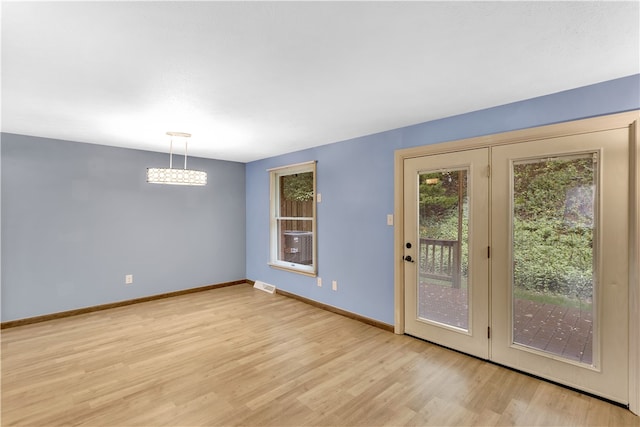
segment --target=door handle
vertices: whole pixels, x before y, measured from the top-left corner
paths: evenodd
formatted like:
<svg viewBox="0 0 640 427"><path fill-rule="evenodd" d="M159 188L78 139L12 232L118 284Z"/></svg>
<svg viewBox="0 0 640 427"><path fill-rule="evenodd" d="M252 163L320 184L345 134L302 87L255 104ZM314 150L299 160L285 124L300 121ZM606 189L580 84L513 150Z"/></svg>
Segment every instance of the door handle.
<svg viewBox="0 0 640 427"><path fill-rule="evenodd" d="M410 255L408 255L403 258L404 260L405 261L413 263L415 262Z"/></svg>

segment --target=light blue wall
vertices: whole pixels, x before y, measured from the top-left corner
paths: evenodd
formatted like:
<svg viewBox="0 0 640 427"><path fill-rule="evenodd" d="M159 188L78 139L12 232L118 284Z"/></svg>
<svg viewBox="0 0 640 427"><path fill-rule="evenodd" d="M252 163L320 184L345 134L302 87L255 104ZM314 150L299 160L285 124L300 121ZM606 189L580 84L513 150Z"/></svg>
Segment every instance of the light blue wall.
<svg viewBox="0 0 640 427"><path fill-rule="evenodd" d="M210 184L204 188L161 186L145 184L146 167L166 165L168 155L2 133L1 156L1 234L2 322L239 279L263 280L290 292L387 323L393 324L393 227L386 226L386 215L393 212L393 158L396 149L430 144L630 110L640 109L640 74L600 84L314 148L246 164L194 158L190 160L190 166L208 171ZM319 273L325 284L319 289L314 278L269 268L268 206L269 198L268 168L311 160L318 160L318 191L324 196L318 207L318 249ZM134 285L124 286L124 274L134 274ZM331 291L330 280L338 280L339 292ZM171 252L165 245L170 242L180 249Z"/></svg>
<svg viewBox="0 0 640 427"><path fill-rule="evenodd" d="M189 158L190 167L207 171L209 183L206 187L167 186L146 184L146 167L167 167L169 154L155 153L2 133L1 159L2 210L1 214L2 268L2 321L24 318L245 278L245 164L196 158ZM134 285L124 285L125 274L134 274Z"/></svg>
<svg viewBox="0 0 640 427"><path fill-rule="evenodd" d="M247 278L271 283L286 291L390 324L394 319L393 252L393 228L386 225L386 215L393 212L394 150L526 128L632 110L640 108L640 74L524 101L434 121L249 163L246 167L247 247ZM322 194L322 202L318 204L318 257L319 275L324 280L321 288L316 287L316 279L268 267L269 251L269 182L267 169L317 159L317 191ZM338 292L331 291L331 280L338 280Z"/></svg>

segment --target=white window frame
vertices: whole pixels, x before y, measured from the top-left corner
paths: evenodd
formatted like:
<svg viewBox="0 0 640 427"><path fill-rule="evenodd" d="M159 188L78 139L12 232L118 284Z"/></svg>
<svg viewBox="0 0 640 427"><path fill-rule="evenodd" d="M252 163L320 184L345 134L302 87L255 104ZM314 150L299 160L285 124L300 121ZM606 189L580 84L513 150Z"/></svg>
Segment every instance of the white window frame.
<svg viewBox="0 0 640 427"><path fill-rule="evenodd" d="M317 180L316 167L316 161L312 161L270 169L268 170L270 177L270 257L268 263L271 267L316 277L317 273L317 237L316 226L317 222L316 209L316 184ZM279 259L279 252L278 241L279 237L278 228L278 220L290 219L279 215L280 199L279 178L282 176L309 172L313 172L313 190L312 217L289 218L298 220L310 220L312 224L312 265L300 264Z"/></svg>

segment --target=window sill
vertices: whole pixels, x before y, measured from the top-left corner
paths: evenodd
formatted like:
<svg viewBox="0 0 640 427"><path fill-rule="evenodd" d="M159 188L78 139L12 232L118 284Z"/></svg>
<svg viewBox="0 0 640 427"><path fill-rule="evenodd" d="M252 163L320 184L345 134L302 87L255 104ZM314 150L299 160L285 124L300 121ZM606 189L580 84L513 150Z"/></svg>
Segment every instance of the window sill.
<svg viewBox="0 0 640 427"><path fill-rule="evenodd" d="M305 270L298 268L292 267L285 265L281 264L269 263L267 264L272 268L299 274L304 275L311 277L315 277L317 276L317 272L313 269Z"/></svg>

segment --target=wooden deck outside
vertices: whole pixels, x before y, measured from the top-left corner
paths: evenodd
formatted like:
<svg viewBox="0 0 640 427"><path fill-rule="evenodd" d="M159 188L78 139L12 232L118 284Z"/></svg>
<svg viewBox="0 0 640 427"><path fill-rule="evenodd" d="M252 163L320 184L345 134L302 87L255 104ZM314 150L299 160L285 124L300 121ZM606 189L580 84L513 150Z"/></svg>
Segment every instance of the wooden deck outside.
<svg viewBox="0 0 640 427"><path fill-rule="evenodd" d="M592 345L592 311L550 304L545 304L516 298L515 305L515 325L516 333L514 339L516 343L543 350L559 355L569 359L589 364L593 362Z"/></svg>
<svg viewBox="0 0 640 427"><path fill-rule="evenodd" d="M516 299L515 306L515 319L516 333L514 339L516 343L560 355L568 359L584 363L591 364L593 360L592 347L592 315L590 311L577 308L572 308L520 299ZM460 289L423 282L420 286L419 316L424 318L464 329L468 329L467 304L467 289Z"/></svg>

